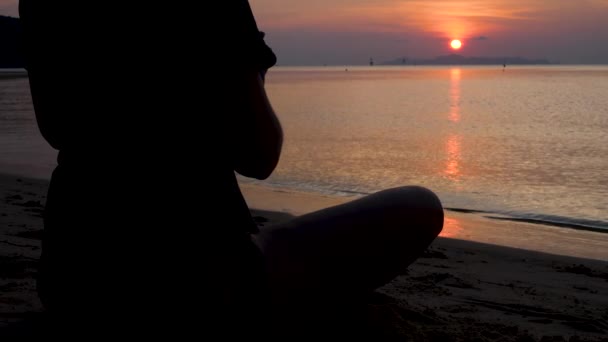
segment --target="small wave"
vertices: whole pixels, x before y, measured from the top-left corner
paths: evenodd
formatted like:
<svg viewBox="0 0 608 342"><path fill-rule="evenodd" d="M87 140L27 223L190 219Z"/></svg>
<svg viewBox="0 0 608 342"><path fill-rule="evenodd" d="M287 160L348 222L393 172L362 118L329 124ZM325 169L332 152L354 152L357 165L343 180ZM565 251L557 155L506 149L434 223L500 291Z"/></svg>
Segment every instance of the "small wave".
<svg viewBox="0 0 608 342"><path fill-rule="evenodd" d="M520 213L493 211L482 210L463 208L446 207L445 210L456 212L464 213L481 214L485 217L490 219L529 223L581 230L591 231L604 233L608 233L608 222L597 220L591 220L576 218L553 215L549 215L525 213Z"/></svg>
<svg viewBox="0 0 608 342"><path fill-rule="evenodd" d="M512 221L546 225L563 228L590 231L604 233L608 233L608 222L596 220L590 220L575 218L550 215L532 214L525 214L520 216L502 216L486 215L485 217L492 219Z"/></svg>

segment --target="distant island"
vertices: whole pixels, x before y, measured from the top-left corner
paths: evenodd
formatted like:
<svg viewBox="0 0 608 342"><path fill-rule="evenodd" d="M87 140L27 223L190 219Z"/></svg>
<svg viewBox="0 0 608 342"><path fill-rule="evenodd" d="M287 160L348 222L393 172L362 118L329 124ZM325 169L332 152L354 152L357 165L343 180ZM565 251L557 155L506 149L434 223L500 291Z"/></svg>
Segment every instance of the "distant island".
<svg viewBox="0 0 608 342"><path fill-rule="evenodd" d="M403 57L379 64L386 65L504 65L502 64L511 65L545 65L552 64L551 62L545 59L529 59L521 57L467 57L455 54L440 56L430 59L414 59Z"/></svg>
<svg viewBox="0 0 608 342"><path fill-rule="evenodd" d="M19 19L11 17L0 16L0 68L24 68L25 64L21 52L20 40L21 34L21 27Z"/></svg>

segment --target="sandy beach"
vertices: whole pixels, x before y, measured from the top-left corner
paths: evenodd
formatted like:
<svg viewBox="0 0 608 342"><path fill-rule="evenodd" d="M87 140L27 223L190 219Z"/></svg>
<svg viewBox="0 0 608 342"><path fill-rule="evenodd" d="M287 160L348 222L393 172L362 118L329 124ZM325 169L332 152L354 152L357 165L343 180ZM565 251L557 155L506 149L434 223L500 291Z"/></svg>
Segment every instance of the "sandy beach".
<svg viewBox="0 0 608 342"><path fill-rule="evenodd" d="M483 213L464 213L447 210L444 231L423 256L389 284L377 290L367 303L367 324L377 340L385 339L408 341L608 341L608 234L487 218ZM36 295L34 279L39 256L43 209L48 182L3 175L0 181L0 328L4 328L42 310ZM242 188L254 216L261 228L294 216L350 200L341 198L245 184Z"/></svg>
<svg viewBox="0 0 608 342"><path fill-rule="evenodd" d="M35 278L40 252L42 232L42 214L48 186L48 181L0 175L0 281L0 327L4 327L11 323L18 321L33 313L40 312L42 308L36 294Z"/></svg>

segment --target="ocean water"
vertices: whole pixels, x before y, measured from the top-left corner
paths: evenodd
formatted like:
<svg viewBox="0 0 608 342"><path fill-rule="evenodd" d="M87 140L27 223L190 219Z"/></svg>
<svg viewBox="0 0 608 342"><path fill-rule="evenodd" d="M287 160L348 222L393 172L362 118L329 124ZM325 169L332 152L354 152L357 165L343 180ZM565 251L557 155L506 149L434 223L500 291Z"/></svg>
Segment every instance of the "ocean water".
<svg viewBox="0 0 608 342"><path fill-rule="evenodd" d="M471 67L276 68L268 74L267 90L285 131L284 153L275 174L267 181L274 185L341 195L364 194L399 185L422 185L437 192L446 207L490 212L520 218L608 229L608 66L506 67Z"/></svg>
<svg viewBox="0 0 608 342"><path fill-rule="evenodd" d="M284 128L285 138L282 158L274 174L262 184L307 191L344 196L365 194L400 185L422 185L435 191L447 208L475 210L512 217L608 230L608 66L486 67L275 67L267 74L267 91ZM55 161L55 152L47 146L36 128L27 78L0 77L0 172L48 178ZM259 182L240 178L244 182Z"/></svg>

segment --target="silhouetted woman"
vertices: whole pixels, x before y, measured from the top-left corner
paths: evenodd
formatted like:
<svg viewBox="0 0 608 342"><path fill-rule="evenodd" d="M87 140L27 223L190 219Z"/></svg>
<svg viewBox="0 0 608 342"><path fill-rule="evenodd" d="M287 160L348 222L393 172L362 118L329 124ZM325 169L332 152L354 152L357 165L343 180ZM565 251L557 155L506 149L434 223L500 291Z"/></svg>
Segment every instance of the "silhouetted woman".
<svg viewBox="0 0 608 342"><path fill-rule="evenodd" d="M172 4L146 4L145 8L127 4L109 8L87 2L56 2L45 0L21 0L20 11L24 28L27 63L36 114L42 135L59 151L58 167L53 174L47 202L39 292L55 327L74 333L77 326L95 334L131 333L155 336L163 332L190 336L219 331L225 336L243 334L266 335L277 328L273 323L300 312L299 328L309 325L312 318L301 314L314 307L320 312L330 302L347 303L389 282L424 251L443 228L443 212L440 200L429 190L415 186L389 189L346 204L304 215L282 224L258 230L242 196L234 173L261 180L270 176L279 161L283 139L282 129L266 95L263 75L277 61L258 30L247 0L235 0L212 4L201 13L195 5L182 5L177 13L171 13Z"/></svg>

